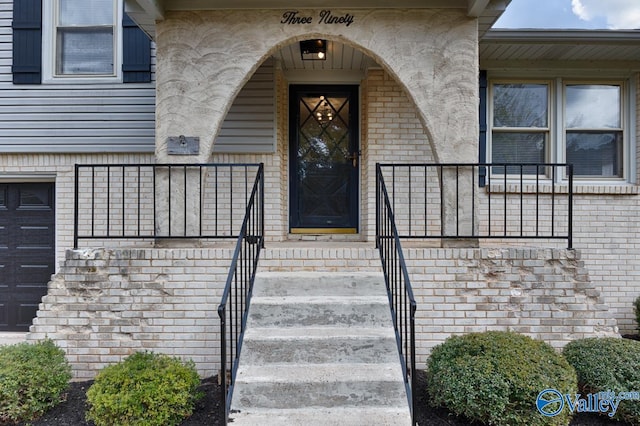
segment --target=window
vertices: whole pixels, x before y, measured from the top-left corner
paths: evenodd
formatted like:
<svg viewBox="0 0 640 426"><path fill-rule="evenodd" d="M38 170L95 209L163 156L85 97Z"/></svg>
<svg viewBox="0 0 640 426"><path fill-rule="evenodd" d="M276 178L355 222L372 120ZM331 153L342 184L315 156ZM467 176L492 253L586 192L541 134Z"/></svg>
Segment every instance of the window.
<svg viewBox="0 0 640 426"><path fill-rule="evenodd" d="M119 23L122 19L121 10L121 0L55 0L44 3L44 25L51 26L45 33L44 55L49 59L44 61L45 69L45 79L59 82L65 79L88 79L94 81L98 79L119 79L121 73L118 65L121 61L121 53L118 45L122 34Z"/></svg>
<svg viewBox="0 0 640 426"><path fill-rule="evenodd" d="M497 83L492 86L492 98L493 102L491 159L492 163L545 163L549 136L549 85L544 83ZM522 170L527 174L536 174L536 167L526 167ZM507 167L507 171L513 173L519 173L519 167ZM499 172L499 167L493 170Z"/></svg>
<svg viewBox="0 0 640 426"><path fill-rule="evenodd" d="M625 177L625 152L629 150L625 137L624 122L625 113L624 100L624 87L622 83L586 83L565 81L557 79L555 85L547 81L530 82L496 81L490 85L490 142L488 152L491 163L568 163L574 165L574 176L587 179L620 179ZM520 167L506 167L506 173L520 174ZM535 167L523 167L524 174L538 174ZM493 168L494 173L504 173L504 168Z"/></svg>
<svg viewBox="0 0 640 426"><path fill-rule="evenodd" d="M621 110L621 85L573 84L566 84L565 89L565 114L566 162L574 164L574 172L576 176L617 177L623 177L623 136Z"/></svg>

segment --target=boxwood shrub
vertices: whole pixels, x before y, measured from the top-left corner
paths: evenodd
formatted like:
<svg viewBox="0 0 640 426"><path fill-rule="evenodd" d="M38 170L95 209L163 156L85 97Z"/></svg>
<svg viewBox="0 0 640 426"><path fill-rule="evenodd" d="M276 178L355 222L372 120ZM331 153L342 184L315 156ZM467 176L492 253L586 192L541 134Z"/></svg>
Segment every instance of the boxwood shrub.
<svg viewBox="0 0 640 426"><path fill-rule="evenodd" d="M564 348L563 353L570 363L576 369L580 391L583 395L609 391L618 394L622 392L640 392L640 341L616 338L588 338L572 341ZM633 424L640 424L640 400L627 399L621 400L616 412L614 419L622 420Z"/></svg>
<svg viewBox="0 0 640 426"><path fill-rule="evenodd" d="M0 346L0 424L7 423L28 422L40 416L46 411L63 400L71 377L70 368L63 351L50 340L46 340L35 343L21 343L13 345Z"/></svg>
<svg viewBox="0 0 640 426"><path fill-rule="evenodd" d="M434 406L443 406L456 415L465 417L469 420L491 425L564 425L569 424L572 412L565 409L553 417L544 416L537 411L536 400L540 392L547 389L557 389L563 394L577 392L576 373L562 356L547 344L513 332L491 331L450 337L442 344L434 348L427 364L427 382L430 403Z"/></svg>
<svg viewBox="0 0 640 426"><path fill-rule="evenodd" d="M200 381L193 362L183 362L177 358L150 352L137 352L119 363L104 368L96 377L94 382L87 391L87 402L89 406L86 416L87 420L93 421L98 426L125 425L177 425L192 414L197 401L203 394L197 391Z"/></svg>

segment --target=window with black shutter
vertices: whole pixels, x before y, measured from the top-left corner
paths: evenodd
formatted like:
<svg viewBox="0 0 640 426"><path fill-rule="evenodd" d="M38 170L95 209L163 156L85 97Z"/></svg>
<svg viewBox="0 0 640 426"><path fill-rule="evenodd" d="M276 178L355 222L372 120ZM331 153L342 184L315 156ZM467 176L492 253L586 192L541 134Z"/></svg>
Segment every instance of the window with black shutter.
<svg viewBox="0 0 640 426"><path fill-rule="evenodd" d="M49 0L45 3L41 0L14 0L13 23L14 44L13 49L13 84L38 84L51 82L60 83L91 79L102 82L111 79L128 83L143 83L151 81L151 51L150 40L122 10L122 0ZM122 16L122 31L117 30L115 22ZM122 47L122 55L117 53ZM117 58L122 58L121 64Z"/></svg>

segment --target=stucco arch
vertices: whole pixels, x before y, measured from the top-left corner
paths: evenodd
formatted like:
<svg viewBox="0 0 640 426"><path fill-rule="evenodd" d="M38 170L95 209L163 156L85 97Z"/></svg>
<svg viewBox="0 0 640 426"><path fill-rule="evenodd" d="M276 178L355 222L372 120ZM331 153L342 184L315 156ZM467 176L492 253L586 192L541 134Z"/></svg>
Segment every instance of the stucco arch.
<svg viewBox="0 0 640 426"><path fill-rule="evenodd" d="M265 59L282 46L304 39L320 37L351 45L372 57L400 84L414 103L438 161L474 161L477 150L469 149L477 140L477 24L459 11L432 9L407 10L403 9L360 10L331 10L334 16L352 15L354 19L350 25L318 23L319 10L301 10L299 15L313 18L309 24L282 24L282 10L230 10L168 13L165 20L157 24L157 101L156 156L159 161L167 161L166 142L168 136L184 135L201 137L199 157L173 157L170 161L197 162L207 161L212 151L213 141L229 108L241 88Z"/></svg>

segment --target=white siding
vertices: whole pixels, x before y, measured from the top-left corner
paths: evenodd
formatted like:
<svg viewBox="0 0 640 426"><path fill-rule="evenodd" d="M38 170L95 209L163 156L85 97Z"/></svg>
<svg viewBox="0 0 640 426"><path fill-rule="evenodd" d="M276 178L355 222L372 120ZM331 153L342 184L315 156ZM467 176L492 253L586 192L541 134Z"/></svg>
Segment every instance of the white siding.
<svg viewBox="0 0 640 426"><path fill-rule="evenodd" d="M241 90L231 106L215 142L213 150L216 153L275 153L275 95L274 60L268 59L261 66Z"/></svg>
<svg viewBox="0 0 640 426"><path fill-rule="evenodd" d="M153 152L155 143L155 83L141 84L110 84L88 85L53 84L31 85L13 85L11 72L12 58L12 0L0 0L0 152ZM155 71L155 51L152 51L152 70Z"/></svg>

